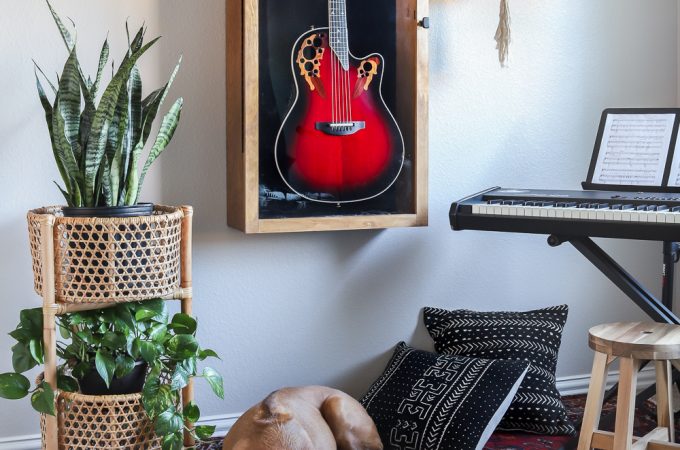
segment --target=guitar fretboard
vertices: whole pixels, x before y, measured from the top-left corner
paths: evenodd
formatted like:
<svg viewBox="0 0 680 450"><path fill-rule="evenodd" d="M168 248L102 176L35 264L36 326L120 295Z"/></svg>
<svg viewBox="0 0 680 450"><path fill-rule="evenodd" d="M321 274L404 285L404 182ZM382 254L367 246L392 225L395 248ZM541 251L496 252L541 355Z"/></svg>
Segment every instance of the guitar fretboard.
<svg viewBox="0 0 680 450"><path fill-rule="evenodd" d="M349 63L348 36L346 10L346 0L329 0L329 18L330 40L330 45L344 69L349 70Z"/></svg>

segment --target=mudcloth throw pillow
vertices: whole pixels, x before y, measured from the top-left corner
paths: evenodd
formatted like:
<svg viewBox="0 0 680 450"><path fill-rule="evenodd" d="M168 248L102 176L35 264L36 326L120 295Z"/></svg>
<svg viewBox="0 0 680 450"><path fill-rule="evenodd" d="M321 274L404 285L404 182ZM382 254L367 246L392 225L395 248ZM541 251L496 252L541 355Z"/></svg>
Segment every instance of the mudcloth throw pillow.
<svg viewBox="0 0 680 450"><path fill-rule="evenodd" d="M433 450L471 450L482 449L508 407L528 369L528 362L491 360L443 355L412 349L402 342L397 347L383 374L371 387L361 402L375 422L386 450L396 449Z"/></svg>
<svg viewBox="0 0 680 450"><path fill-rule="evenodd" d="M568 305L564 305L537 310L524 312L477 312L466 310L449 311L435 308L424 308L424 324L434 340L436 351L443 354L494 359L529 361L531 366L499 428L506 430L518 430L547 435L574 434L575 430L568 418L556 385L555 373L562 333L568 315Z"/></svg>

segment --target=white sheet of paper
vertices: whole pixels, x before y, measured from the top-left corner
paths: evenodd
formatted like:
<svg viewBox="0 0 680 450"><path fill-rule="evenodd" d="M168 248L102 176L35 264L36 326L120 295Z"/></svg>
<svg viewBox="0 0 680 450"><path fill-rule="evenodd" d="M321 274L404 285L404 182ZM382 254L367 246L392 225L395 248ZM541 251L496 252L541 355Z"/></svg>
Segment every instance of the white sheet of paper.
<svg viewBox="0 0 680 450"><path fill-rule="evenodd" d="M668 186L676 187L680 187L680 157L678 143L676 140L676 146L673 158L671 165L671 169L668 182Z"/></svg>
<svg viewBox="0 0 680 450"><path fill-rule="evenodd" d="M676 114L608 114L593 178L593 183L607 184L661 186L669 149ZM677 166L680 177L680 159Z"/></svg>

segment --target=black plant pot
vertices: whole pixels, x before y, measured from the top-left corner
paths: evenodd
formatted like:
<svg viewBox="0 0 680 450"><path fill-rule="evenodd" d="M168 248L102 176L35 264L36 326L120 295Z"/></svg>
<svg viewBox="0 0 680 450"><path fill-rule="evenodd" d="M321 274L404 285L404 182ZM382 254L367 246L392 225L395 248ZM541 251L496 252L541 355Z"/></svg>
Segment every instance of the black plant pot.
<svg viewBox="0 0 680 450"><path fill-rule="evenodd" d="M108 388L94 366L91 369L83 378L78 380L81 393L85 395L124 395L142 392L148 365L145 361L138 361L132 371L127 375L121 378L114 377Z"/></svg>
<svg viewBox="0 0 680 450"><path fill-rule="evenodd" d="M65 217L96 217L103 218L126 217L130 217L147 216L153 214L154 205L151 203L139 203L139 204L127 206L105 207L63 207L63 213Z"/></svg>

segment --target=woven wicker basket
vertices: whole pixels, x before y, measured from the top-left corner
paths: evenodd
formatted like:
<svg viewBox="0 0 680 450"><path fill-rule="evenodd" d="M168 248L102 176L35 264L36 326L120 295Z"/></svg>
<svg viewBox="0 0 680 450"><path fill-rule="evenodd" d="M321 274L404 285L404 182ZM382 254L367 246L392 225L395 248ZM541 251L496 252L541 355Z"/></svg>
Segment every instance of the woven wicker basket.
<svg viewBox="0 0 680 450"><path fill-rule="evenodd" d="M27 218L34 275L34 286L37 293L42 295L42 265L40 249L41 241L40 217L48 214L55 216L54 236L56 300L65 303L104 303L140 300L171 295L180 283L180 243L183 212L179 207L155 206L153 215L148 216L120 218L91 218L63 217L61 207L47 207L30 211Z"/></svg>
<svg viewBox="0 0 680 450"><path fill-rule="evenodd" d="M77 393L59 392L56 403L56 408L58 427L58 450L82 450L105 449L138 450L161 449L161 439L155 435L152 423L146 414L139 394L104 396L90 396ZM42 439L42 449L45 450L45 440L46 427L45 415L41 414L40 420Z"/></svg>

